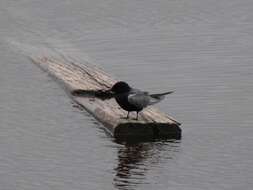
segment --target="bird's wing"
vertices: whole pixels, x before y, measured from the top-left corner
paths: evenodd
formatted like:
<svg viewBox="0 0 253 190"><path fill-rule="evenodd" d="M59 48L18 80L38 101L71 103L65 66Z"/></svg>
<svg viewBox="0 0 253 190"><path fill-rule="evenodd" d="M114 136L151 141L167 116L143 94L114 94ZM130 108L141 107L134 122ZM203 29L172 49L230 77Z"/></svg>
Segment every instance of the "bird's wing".
<svg viewBox="0 0 253 190"><path fill-rule="evenodd" d="M91 90L75 89L77 90L73 90L71 93L73 96L86 97L94 98L95 97L103 100L110 99L114 97L112 93L110 91L106 90Z"/></svg>
<svg viewBox="0 0 253 190"><path fill-rule="evenodd" d="M149 105L152 105L159 102L165 98L165 95L173 93L173 91L170 91L168 92L156 94L153 94L149 95L150 99Z"/></svg>
<svg viewBox="0 0 253 190"><path fill-rule="evenodd" d="M142 92L140 91L136 93L130 93L128 97L128 102L139 109L142 109L149 105L150 101L150 100L149 96L147 92Z"/></svg>

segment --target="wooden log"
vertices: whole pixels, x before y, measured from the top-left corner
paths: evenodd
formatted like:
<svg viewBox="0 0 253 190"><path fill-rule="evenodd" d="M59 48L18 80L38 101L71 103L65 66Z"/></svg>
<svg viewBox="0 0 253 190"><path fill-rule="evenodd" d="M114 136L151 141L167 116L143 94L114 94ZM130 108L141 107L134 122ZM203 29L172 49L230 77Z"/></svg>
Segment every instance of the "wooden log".
<svg viewBox="0 0 253 190"><path fill-rule="evenodd" d="M120 108L114 99L110 99L102 100L102 99L90 96L73 96L72 92L78 89L81 89L89 91L106 90L110 88L116 81L105 72L95 66L91 65L83 64L65 59L52 57L38 57L30 59L33 60L31 61L47 72L63 84L66 90L75 102L84 108L103 124L109 133L114 137L118 139L125 139L133 137L144 138L170 138L177 139L181 138L181 134L180 123L175 120L166 114L161 112L152 106L149 107L140 112L138 121L133 119L124 119L126 112Z"/></svg>

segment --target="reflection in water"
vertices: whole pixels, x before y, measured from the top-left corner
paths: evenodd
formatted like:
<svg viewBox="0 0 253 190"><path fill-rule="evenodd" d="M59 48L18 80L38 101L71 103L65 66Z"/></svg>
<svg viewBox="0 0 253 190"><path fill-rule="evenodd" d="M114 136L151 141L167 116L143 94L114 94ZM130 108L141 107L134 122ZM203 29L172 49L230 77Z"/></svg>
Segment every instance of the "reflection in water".
<svg viewBox="0 0 253 190"><path fill-rule="evenodd" d="M134 189L139 184L145 183L146 174L149 169L154 168L160 164L161 164L175 158L175 153L179 152L180 141L168 141L166 142L155 142L143 143L125 144L125 146L119 148L118 153L118 165L115 169L116 173L114 180L114 185L117 189L121 190L125 190Z"/></svg>

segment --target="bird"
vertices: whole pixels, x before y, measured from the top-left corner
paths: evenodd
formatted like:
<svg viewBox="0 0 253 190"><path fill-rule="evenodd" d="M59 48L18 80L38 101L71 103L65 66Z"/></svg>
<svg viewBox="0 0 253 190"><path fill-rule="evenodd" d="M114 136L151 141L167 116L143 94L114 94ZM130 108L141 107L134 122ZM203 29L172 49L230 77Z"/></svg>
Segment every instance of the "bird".
<svg viewBox="0 0 253 190"><path fill-rule="evenodd" d="M133 88L129 86L127 82L122 81L118 81L106 92L113 95L110 97L114 97L119 106L124 110L128 112L127 115L126 119L130 118L129 117L129 113L133 111L137 112L136 113L136 120L138 120L138 115L140 111L141 111L148 106L155 104L159 102L164 99L165 95L173 93L173 91L164 92L164 93L153 94L149 94L148 92Z"/></svg>

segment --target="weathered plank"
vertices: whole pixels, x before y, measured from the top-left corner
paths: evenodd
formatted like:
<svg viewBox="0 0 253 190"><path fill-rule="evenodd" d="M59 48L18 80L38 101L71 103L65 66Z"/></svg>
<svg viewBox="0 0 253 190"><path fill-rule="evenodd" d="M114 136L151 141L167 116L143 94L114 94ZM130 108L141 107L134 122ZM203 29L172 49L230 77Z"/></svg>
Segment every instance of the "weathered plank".
<svg viewBox="0 0 253 190"><path fill-rule="evenodd" d="M82 106L98 120L102 123L110 134L116 138L139 137L164 138L175 138L177 139L181 137L180 123L179 123L166 114L161 112L152 106L149 107L140 112L140 116L138 121L131 119L124 119L126 112L119 107L114 99L102 100L95 97L86 97L72 96L71 94L74 90L81 89L89 91L100 90L107 90L117 81L95 66L84 64L82 64L64 59L49 57L37 57L32 59L32 62L39 66L44 70L64 84L66 90L76 103Z"/></svg>

